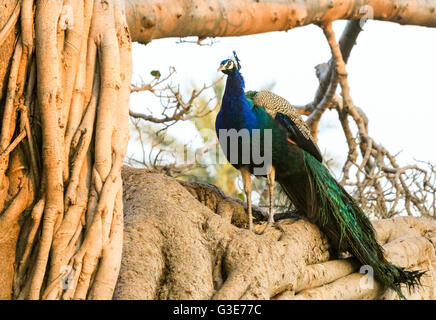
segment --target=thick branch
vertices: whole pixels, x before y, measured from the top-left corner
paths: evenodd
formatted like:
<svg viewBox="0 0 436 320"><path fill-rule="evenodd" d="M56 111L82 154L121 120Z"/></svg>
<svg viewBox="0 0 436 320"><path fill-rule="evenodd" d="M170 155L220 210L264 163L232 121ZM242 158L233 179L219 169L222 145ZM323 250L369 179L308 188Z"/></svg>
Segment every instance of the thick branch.
<svg viewBox="0 0 436 320"><path fill-rule="evenodd" d="M339 19L352 20L368 17L367 10L361 9L371 7L373 12L373 19L394 22L402 24L436 27L436 3L424 0L368 0L363 8L361 1L348 0L340 1L296 0L269 1L253 0L242 0L238 1L228 0L208 0L200 2L189 0L130 0L126 2L127 20L133 41L145 43L157 38L196 36L202 37L236 36L287 30L299 26L307 25L312 23L323 24Z"/></svg>

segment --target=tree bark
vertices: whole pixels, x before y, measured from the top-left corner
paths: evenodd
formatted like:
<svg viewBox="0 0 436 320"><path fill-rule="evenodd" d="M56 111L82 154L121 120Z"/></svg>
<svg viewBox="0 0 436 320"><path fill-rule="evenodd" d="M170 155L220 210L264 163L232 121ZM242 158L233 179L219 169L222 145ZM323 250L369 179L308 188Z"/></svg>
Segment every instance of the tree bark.
<svg viewBox="0 0 436 320"><path fill-rule="evenodd" d="M179 182L172 178L145 170L123 167L125 222L124 247L120 275L114 295L114 299L394 299L398 298L392 290L386 290L366 274L367 269L362 269L358 262L352 259L335 260L329 253L329 242L316 226L304 220L284 219L279 221L280 230L275 228L260 236L231 224L232 220L241 221L240 215L242 210L247 225L247 216L242 204L210 190L207 198L203 197L205 186ZM432 219L400 217L374 221L379 241L383 246L390 261L401 267L414 270L418 269L428 271L422 278L423 286L412 292L403 291L409 299L436 299L436 259L435 252L436 223ZM256 224L259 229L263 229L263 224ZM219 203L226 203L225 210Z"/></svg>
<svg viewBox="0 0 436 320"><path fill-rule="evenodd" d="M131 41L125 18L124 2L83 0L78 1L22 0L9 4L13 9L0 32L1 50L11 35L13 42L4 96L2 100L2 122L0 142L0 228L1 298L42 299L110 299L117 279L122 249L122 227L121 168L128 142L128 109L131 73Z"/></svg>
<svg viewBox="0 0 436 320"><path fill-rule="evenodd" d="M235 1L231 0L209 0L205 1L185 0L129 0L126 7L127 11L127 20L133 41L147 43L154 39L172 37L198 36L199 38L210 37L238 36L276 31L283 31L310 24L323 24L340 19L347 20L354 20L368 17L377 20L394 22L407 25L415 25L431 27L436 27L436 4L430 1L422 0L415 1L405 0L371 0L367 1L347 0L341 1L331 0L327 1L309 0L268 0L264 1L250 0Z"/></svg>

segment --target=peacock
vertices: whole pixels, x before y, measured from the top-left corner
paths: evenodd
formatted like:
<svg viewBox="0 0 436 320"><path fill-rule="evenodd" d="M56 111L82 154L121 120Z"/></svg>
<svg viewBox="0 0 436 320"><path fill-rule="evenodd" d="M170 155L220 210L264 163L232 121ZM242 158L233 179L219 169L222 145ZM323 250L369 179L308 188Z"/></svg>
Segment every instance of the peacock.
<svg viewBox="0 0 436 320"><path fill-rule="evenodd" d="M231 164L241 172L249 219L248 228L253 231L252 205L251 196L252 188L251 175L266 177L269 196L269 213L268 222L263 232L274 223L273 206L273 191L276 180L296 208L296 212L318 226L329 239L332 247L332 251L337 253L346 252L352 253L362 264L372 266L375 278L386 287L393 289L402 299L401 283L405 284L409 290L420 283L422 271L407 271L388 262L385 257L382 248L377 242L372 224L357 203L335 179L322 162L322 156L318 147L311 135L310 130L297 111L287 100L267 90L246 92L239 59L234 51L234 57L221 62L218 69L228 76L220 110L217 115L215 125L218 138L224 153ZM263 151L263 155L255 154L254 149ZM265 163L260 163L259 159L263 159Z"/></svg>

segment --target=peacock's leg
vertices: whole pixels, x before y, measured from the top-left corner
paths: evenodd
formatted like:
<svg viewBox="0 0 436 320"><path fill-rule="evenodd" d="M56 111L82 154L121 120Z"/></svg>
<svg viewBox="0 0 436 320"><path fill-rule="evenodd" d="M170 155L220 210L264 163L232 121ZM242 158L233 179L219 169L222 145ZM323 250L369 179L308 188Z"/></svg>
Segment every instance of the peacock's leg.
<svg viewBox="0 0 436 320"><path fill-rule="evenodd" d="M275 174L275 169L272 165L271 167L268 174L267 175L267 185L269 196L269 215L267 224L264 229L260 234L263 234L270 226L274 224L274 217L273 206L274 194Z"/></svg>
<svg viewBox="0 0 436 320"><path fill-rule="evenodd" d="M245 194L247 199L248 222L248 227L251 232L253 229L253 225L252 206L251 199L252 187L251 174L248 168L244 167L243 166L240 170L241 172L244 189Z"/></svg>

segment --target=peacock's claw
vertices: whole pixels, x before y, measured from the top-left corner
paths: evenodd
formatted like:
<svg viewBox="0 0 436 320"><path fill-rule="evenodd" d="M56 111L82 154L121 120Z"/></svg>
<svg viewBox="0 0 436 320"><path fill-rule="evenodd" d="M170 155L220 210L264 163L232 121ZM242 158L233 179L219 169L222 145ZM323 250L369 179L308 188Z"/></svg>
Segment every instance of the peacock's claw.
<svg viewBox="0 0 436 320"><path fill-rule="evenodd" d="M255 232L255 234L260 235L266 234L265 233L272 225L275 229L276 228L282 232L283 233L285 233L285 231L282 226L278 222L272 221L273 222L268 222L267 224L261 232Z"/></svg>

